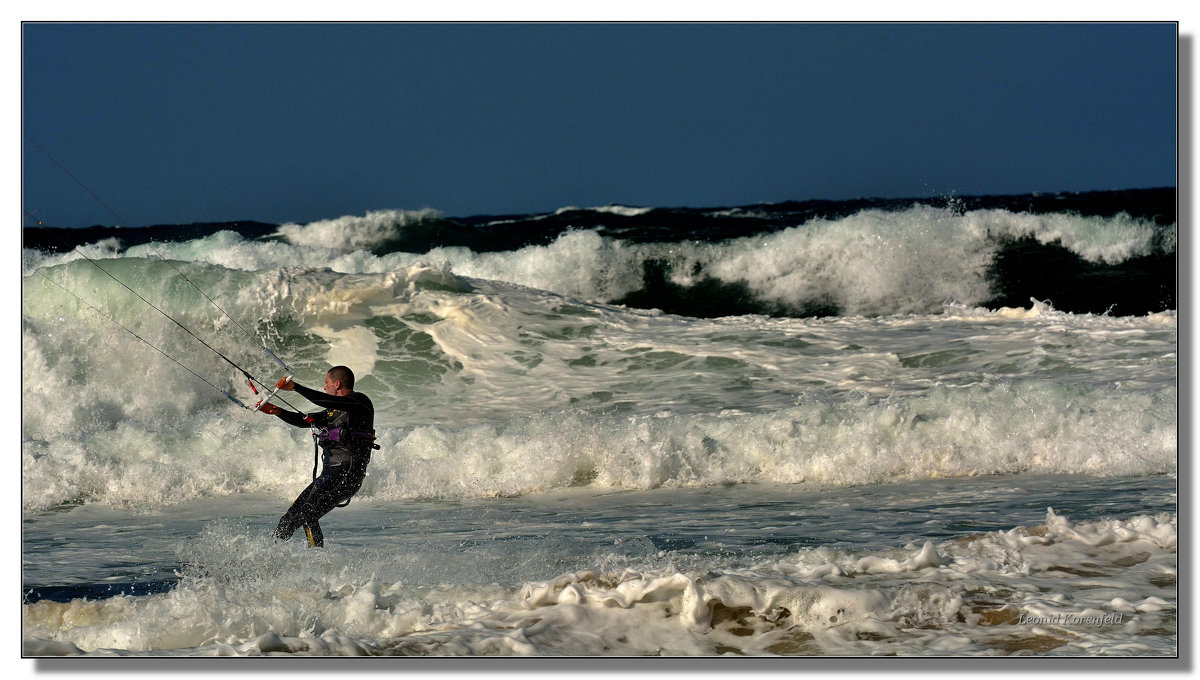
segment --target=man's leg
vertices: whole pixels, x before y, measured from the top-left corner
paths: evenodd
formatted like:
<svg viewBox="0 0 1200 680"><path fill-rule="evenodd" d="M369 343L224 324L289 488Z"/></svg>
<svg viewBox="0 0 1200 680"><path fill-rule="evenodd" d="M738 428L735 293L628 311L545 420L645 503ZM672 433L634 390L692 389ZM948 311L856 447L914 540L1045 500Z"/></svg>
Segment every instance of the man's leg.
<svg viewBox="0 0 1200 680"><path fill-rule="evenodd" d="M290 539L296 528L303 526L310 546L323 547L323 533L318 520L333 509L343 499L344 473L336 468L330 468L305 489L281 519L275 535L282 540Z"/></svg>
<svg viewBox="0 0 1200 680"><path fill-rule="evenodd" d="M312 518L304 526L309 545L313 547L323 547L323 534L317 518Z"/></svg>
<svg viewBox="0 0 1200 680"><path fill-rule="evenodd" d="M276 532L277 537L284 540L291 537L296 528L303 526L310 545L316 547L323 547L323 534L318 520L339 504L357 492L363 481L365 467L328 466L319 477L302 492L281 520Z"/></svg>
<svg viewBox="0 0 1200 680"><path fill-rule="evenodd" d="M316 482L307 486L296 499L279 521L275 534L276 539L283 540L290 539L296 529L305 523L306 509L311 503L316 492Z"/></svg>

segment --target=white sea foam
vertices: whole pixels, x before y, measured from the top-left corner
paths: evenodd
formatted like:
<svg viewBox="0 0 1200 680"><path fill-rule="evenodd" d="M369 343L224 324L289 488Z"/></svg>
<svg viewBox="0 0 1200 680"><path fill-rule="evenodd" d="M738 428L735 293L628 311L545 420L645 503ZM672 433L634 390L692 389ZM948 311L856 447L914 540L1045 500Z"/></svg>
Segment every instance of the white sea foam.
<svg viewBox="0 0 1200 680"><path fill-rule="evenodd" d="M839 220L820 220L774 234L737 240L724 247L703 247L698 255L701 270L729 283L744 282L763 299L798 309L808 301L831 302L848 315L930 311L951 302L980 303L992 295L986 273L997 247L984 230L945 212L927 208L914 208L904 212L865 211ZM687 267L678 267L675 282L688 284Z"/></svg>
<svg viewBox="0 0 1200 680"><path fill-rule="evenodd" d="M1108 218L1060 214L1032 214L995 210L962 212L923 206L897 211L867 210L837 219L820 219L778 232L714 243L689 242L633 244L600 235L585 224L562 234L551 244L498 253L477 253L465 248L439 248L426 253L371 254L370 249L396 237L406 226L441 217L436 211L383 211L279 228L288 241L245 241L228 231L186 243L156 244L153 248L164 256L252 271L296 266L329 268L342 273L384 273L420 262L447 263L459 275L507 282L586 299L614 301L642 288L645 263L666 262L671 282L687 287L707 276L728 284L744 284L763 302L800 310L811 303L832 305L848 316L936 312L947 304L979 305L995 295L988 272L1001 245L1009 239L1032 238L1042 243L1058 243L1088 261L1113 264L1153 253L1156 247L1174 250L1174 226L1163 231L1151 222L1121 214ZM25 250L26 269L79 259L78 253L51 255ZM85 247L90 258L117 257L114 243ZM129 255L154 257L145 245L129 248Z"/></svg>
<svg viewBox="0 0 1200 680"><path fill-rule="evenodd" d="M1123 213L1108 218L1086 217L1063 213L1038 214L1016 213L1000 210L966 212L961 219L988 233L1010 238L1031 237L1044 244L1057 243L1088 261L1114 264L1151 254L1155 247L1158 230L1151 221L1135 218ZM1174 237L1170 236L1166 245L1174 248ZM1175 234L1173 228L1167 233Z"/></svg>
<svg viewBox="0 0 1200 680"><path fill-rule="evenodd" d="M1114 477L1175 473L1177 448L1174 393L1120 393L1040 384L989 390L936 390L923 397L849 401L806 400L794 408L766 414L671 417L568 414L520 418L492 425L383 427L362 497L383 499L470 498L538 493L579 485L615 489L704 486L734 483L807 483L842 486L927 478L1024 473L1067 473ZM311 444L305 433L256 414L206 410L184 414L168 412L151 419L125 417L60 440L27 430L23 461L25 510L33 511L64 503L99 502L130 507L154 508L198 497L264 490L289 494L289 486L305 476Z"/></svg>
<svg viewBox="0 0 1200 680"><path fill-rule="evenodd" d="M977 533L1039 519L967 492L917 526L906 515L934 488L979 483L998 494L1009 480L1042 474L1081 475L1051 489L1076 492L1062 502L1101 518L1111 507L1105 491L1177 474L1177 314L1171 309L1140 318L1067 313L1034 299L1028 308L981 309L996 244L1010 237L1058 241L1088 260L1113 263L1174 242L1126 218L1029 218L1000 211L912 210L858 215L728 243L632 244L581 229L515 252L482 254L459 248L375 256L369 249L394 238L409 214L296 226L287 240L248 241L231 232L155 247L239 321L227 319L145 245L122 251L115 240L84 247L85 252L217 349L270 383L282 372L259 343L285 357L301 384L317 385L330 363L350 364L376 405L380 446L356 502L333 516L331 550L316 552L266 538L275 518L310 477L313 445L307 431L235 407L200 377L252 403L245 377L76 254L26 252L22 297L22 496L27 556L40 591L65 583L90 586L183 568L183 578L166 593L25 604L24 650L34 655L493 654L1174 654L1176 516L1147 514L1174 503L1123 493L1118 517L1074 523L1051 511L1042 526ZM644 264L657 259L679 286L715 276L785 305L827 300L847 315L818 319L743 317L704 320L605 305L640 286ZM729 552L693 512L726 488L754 494L770 484L807 497L827 526L816 542L788 508L744 510L713 527L727 537L752 527L768 548ZM599 544L523 516L498 523L503 504L544 502L548 513L588 500L631 495L633 504L598 519ZM35 266L198 373L186 371L31 271ZM674 533L648 537L661 522L626 512L635 507L668 507ZM157 547L129 543L121 518L142 518ZM224 519L193 530L233 502L254 527ZM177 560L161 557L163 540L180 536ZM444 526L440 508L463 508ZM889 529L869 529L896 512Z"/></svg>
<svg viewBox="0 0 1200 680"><path fill-rule="evenodd" d="M406 227L443 217L440 212L432 209L418 211L384 210L367 212L364 216L345 216L330 220L323 220L302 225L290 223L281 225L277 233L294 245L349 251L370 248L398 238Z"/></svg>
<svg viewBox="0 0 1200 680"><path fill-rule="evenodd" d="M650 212L655 209L652 207L637 207L611 204L609 205L589 208L589 210L596 212L607 213L628 217L636 217Z"/></svg>
<svg viewBox="0 0 1200 680"><path fill-rule="evenodd" d="M166 279L172 285L155 291L167 310L270 383L279 369L257 344L260 338L290 360L300 382L316 386L329 364L349 364L377 405L381 446L363 493L383 498L466 497L535 493L577 484L633 489L749 482L860 484L902 479L1040 471L1112 476L1174 473L1176 449L1176 321L1173 312L1138 319L1065 314L1038 302L1026 311L950 307L942 314L874 318L694 320L591 304L535 290L457 276L445 268L416 265L379 275L300 269L247 273L189 264L190 275L256 330L248 339L157 261L107 260L135 285ZM34 511L64 503L101 502L145 508L199 496L285 488L298 468L293 452L305 446L305 433L234 408L215 390L35 276L24 291L22 436L25 510ZM243 376L85 262L75 261L47 272L89 295L138 333L219 386L253 402ZM251 461L227 454L229 447L267 452Z"/></svg>
<svg viewBox="0 0 1200 680"><path fill-rule="evenodd" d="M442 249L427 254L427 260L447 262L457 275L506 282L570 296L598 300L616 300L642 287L642 264L647 256L644 247L630 246L622 242L602 237L593 231L570 231L560 236L548 246L530 246L512 252L475 254L465 249Z"/></svg>
<svg viewBox="0 0 1200 680"><path fill-rule="evenodd" d="M1049 510L1044 524L936 542L921 541L880 550L817 548L740 566L700 565L681 569L667 556L638 569L572 571L548 580L513 584L437 581L415 584L387 578L388 572L418 556L384 556L353 548L299 555L300 547L274 545L230 523L216 523L183 550L191 574L167 594L62 602L43 601L23 606L24 653L36 655L162 656L361 655L814 655L1175 654L1175 602L1177 519L1172 513L1074 523ZM1096 587L1098 578L1119 579L1120 588Z"/></svg>

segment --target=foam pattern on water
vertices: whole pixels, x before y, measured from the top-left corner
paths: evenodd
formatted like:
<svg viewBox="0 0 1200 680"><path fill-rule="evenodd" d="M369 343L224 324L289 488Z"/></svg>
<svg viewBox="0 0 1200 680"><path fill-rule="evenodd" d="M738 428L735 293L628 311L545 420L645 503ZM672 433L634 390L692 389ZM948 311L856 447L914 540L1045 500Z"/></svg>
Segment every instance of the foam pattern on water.
<svg viewBox="0 0 1200 680"><path fill-rule="evenodd" d="M568 572L553 579L516 585L460 583L417 585L387 578L388 559L353 551L312 553L254 537L235 525L216 523L188 552L191 573L166 595L25 604L25 652L40 655L468 655L772 655L976 655L1051 654L1170 655L1174 653L1177 525L1175 515L1149 515L1075 523L1048 510L1045 524L864 552L823 547L746 566L693 571L676 569L669 561L654 569Z"/></svg>

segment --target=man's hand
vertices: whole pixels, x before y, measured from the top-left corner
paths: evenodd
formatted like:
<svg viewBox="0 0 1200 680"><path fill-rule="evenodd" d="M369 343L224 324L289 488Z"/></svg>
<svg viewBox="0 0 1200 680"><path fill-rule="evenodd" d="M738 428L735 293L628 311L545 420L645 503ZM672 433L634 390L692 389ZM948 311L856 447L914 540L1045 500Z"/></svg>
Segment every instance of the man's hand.
<svg viewBox="0 0 1200 680"><path fill-rule="evenodd" d="M262 404L259 410L268 415L276 415L283 411L280 407L270 403Z"/></svg>
<svg viewBox="0 0 1200 680"><path fill-rule="evenodd" d="M290 391L294 390L294 383L290 377L286 376L280 379L276 384L276 388L286 391Z"/></svg>

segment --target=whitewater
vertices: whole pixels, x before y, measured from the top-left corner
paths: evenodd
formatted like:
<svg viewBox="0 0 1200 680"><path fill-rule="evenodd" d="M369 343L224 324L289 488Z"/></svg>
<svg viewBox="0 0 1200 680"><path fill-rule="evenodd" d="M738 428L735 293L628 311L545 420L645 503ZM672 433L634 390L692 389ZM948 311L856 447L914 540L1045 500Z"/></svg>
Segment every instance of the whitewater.
<svg viewBox="0 0 1200 680"><path fill-rule="evenodd" d="M22 258L22 640L31 656L487 655L1172 656L1177 653L1178 318L1173 302L1176 223L1146 196L1041 198L1033 210L971 202L847 205L816 214L806 205L675 210L607 205L534 215L449 218L436 211L379 211L301 225L213 225L170 239L171 230L107 229L55 246L28 227ZM348 364L376 406L377 450L359 495L324 518L326 549L271 539L274 523L313 475L310 433L232 404L219 389L251 405L257 398L241 374L110 278L110 273L267 384L284 374L263 346L285 359L300 384L319 388L330 365ZM215 384L215 390L144 343L148 342ZM316 409L288 392L296 410Z"/></svg>

